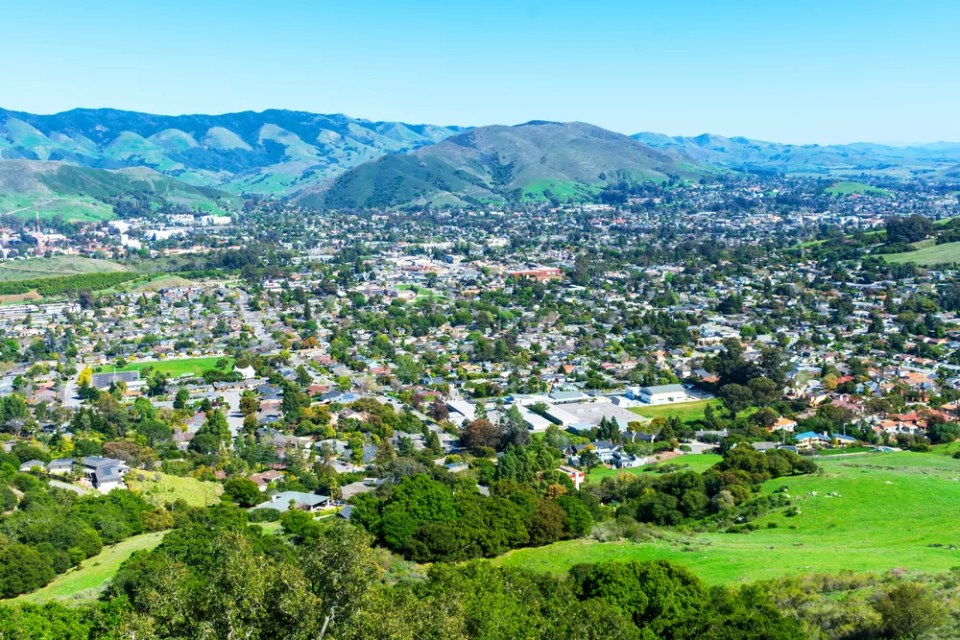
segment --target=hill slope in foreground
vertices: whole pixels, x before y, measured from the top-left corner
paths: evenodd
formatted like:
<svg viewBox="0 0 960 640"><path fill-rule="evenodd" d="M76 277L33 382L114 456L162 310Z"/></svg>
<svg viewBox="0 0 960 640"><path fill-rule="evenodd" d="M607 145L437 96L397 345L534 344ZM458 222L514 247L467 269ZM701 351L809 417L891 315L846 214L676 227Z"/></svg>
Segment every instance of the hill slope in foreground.
<svg viewBox="0 0 960 640"><path fill-rule="evenodd" d="M576 199L594 193L607 184L621 181L663 181L671 178L696 179L710 172L677 152L659 150L626 136L583 123L531 122L523 125L481 127L407 154L391 155L353 169L336 179L328 189L302 195L302 201L334 207L383 207L407 204L453 204L516 201L526 198L540 199L551 196Z"/></svg>
<svg viewBox="0 0 960 640"><path fill-rule="evenodd" d="M782 510L757 519L758 530L747 533L670 534L644 541L598 542L594 540L573 540L544 547L517 550L494 561L500 564L560 573L579 563L618 560L667 559L681 563L711 583L746 582L807 573L838 573L842 571L880 572L902 568L924 572L943 572L960 565L960 527L955 516L955 505L960 504L960 461L946 456L905 452L817 458L822 474L781 478L764 484L765 493L786 486L801 513L789 518Z"/></svg>

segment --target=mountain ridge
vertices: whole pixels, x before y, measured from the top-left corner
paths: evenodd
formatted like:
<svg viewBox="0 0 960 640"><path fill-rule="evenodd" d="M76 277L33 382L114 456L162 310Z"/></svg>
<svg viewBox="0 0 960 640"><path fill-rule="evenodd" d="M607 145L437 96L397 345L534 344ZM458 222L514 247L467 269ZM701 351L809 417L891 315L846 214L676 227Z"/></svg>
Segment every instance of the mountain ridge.
<svg viewBox="0 0 960 640"><path fill-rule="evenodd" d="M386 154L413 150L463 131L463 127L366 120L339 114L324 114L278 109L236 112L216 115L192 114L169 116L106 108L91 109L79 108L45 116L0 108L0 159L59 160L98 169L116 169L134 166L146 166L190 184L217 187L231 192L285 195L333 177L350 168Z"/></svg>
<svg viewBox="0 0 960 640"><path fill-rule="evenodd" d="M410 204L472 204L548 198L577 199L596 193L606 184L624 180L663 180L700 178L713 172L681 154L655 149L630 137L585 123L561 123L546 121L533 121L519 125L479 127L405 154L393 154L355 168L336 178L329 187L301 194L300 199L306 203L337 207L368 207Z"/></svg>

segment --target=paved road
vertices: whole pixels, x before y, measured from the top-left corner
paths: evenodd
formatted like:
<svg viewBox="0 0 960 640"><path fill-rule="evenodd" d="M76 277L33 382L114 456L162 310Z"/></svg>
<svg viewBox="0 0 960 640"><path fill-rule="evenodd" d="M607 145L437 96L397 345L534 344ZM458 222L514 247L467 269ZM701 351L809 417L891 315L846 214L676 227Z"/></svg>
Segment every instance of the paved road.
<svg viewBox="0 0 960 640"><path fill-rule="evenodd" d="M219 395L222 395L229 408L227 415L227 420L231 433L234 438L242 432L243 420L243 416L239 411L241 392L238 390L225 390Z"/></svg>
<svg viewBox="0 0 960 640"><path fill-rule="evenodd" d="M256 338L259 344L259 350L264 352L269 353L275 350L276 344L272 337L268 334L262 322L259 312L250 310L249 305L250 295L241 288L236 288L240 298L240 314L243 322L251 327Z"/></svg>
<svg viewBox="0 0 960 640"><path fill-rule="evenodd" d="M75 492L79 495L85 495L88 491L85 489L76 485L71 484L56 480L50 480L49 483L51 486Z"/></svg>

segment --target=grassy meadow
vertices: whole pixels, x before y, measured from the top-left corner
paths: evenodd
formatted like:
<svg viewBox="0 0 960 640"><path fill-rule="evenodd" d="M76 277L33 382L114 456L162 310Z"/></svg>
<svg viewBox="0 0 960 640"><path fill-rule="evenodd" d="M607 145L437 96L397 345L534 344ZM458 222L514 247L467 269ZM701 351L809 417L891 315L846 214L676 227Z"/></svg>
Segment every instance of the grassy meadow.
<svg viewBox="0 0 960 640"><path fill-rule="evenodd" d="M889 254L882 256L886 261L896 263L904 263L911 262L923 266L930 266L960 262L960 242L954 242L937 245L925 246L915 251L893 254Z"/></svg>
<svg viewBox="0 0 960 640"><path fill-rule="evenodd" d="M664 418L675 416L686 424L693 424L703 419L707 405L712 405L715 411L720 412L724 411L722 403L718 400L712 399L663 405L632 407L628 410L638 415L649 419Z"/></svg>
<svg viewBox="0 0 960 640"><path fill-rule="evenodd" d="M84 560L79 566L57 577L46 586L36 591L19 596L14 602L42 603L52 601L60 601L66 604L77 604L89 602L96 599L108 581L114 577L122 564L136 551L154 549L161 541L165 532L153 532L131 537L114 545L105 547L100 554Z"/></svg>
<svg viewBox="0 0 960 640"><path fill-rule="evenodd" d="M94 273L129 271L125 266L106 260L102 260L78 256L56 255L48 258L32 258L24 260L11 260L0 263L0 281L30 280L42 278Z"/></svg>
<svg viewBox="0 0 960 640"><path fill-rule="evenodd" d="M562 573L577 563L616 560L668 559L685 565L710 583L738 583L803 573L880 572L901 568L927 572L943 572L960 565L960 527L955 516L955 505L960 504L960 461L946 456L906 452L817 459L822 471L820 475L782 478L766 483L762 489L769 493L785 485L801 513L789 518L782 509L755 520L760 529L745 533L691 533L664 532L664 536L642 541L599 542L589 539L567 541L544 547L517 550L493 561L499 564Z"/></svg>
<svg viewBox="0 0 960 640"><path fill-rule="evenodd" d="M144 499L152 504L159 506L182 499L190 506L195 507L209 506L219 503L222 487L219 483L202 481L195 478L175 476L159 472L131 471L125 478L125 482L130 490L141 495Z"/></svg>
<svg viewBox="0 0 960 640"><path fill-rule="evenodd" d="M701 473L722 460L722 456L715 454L693 454L672 458L661 463L656 463L628 469L614 469L603 467L597 467L591 470L587 477L589 483L600 483L604 477L614 477L622 473L633 475L643 473L654 473L660 466L667 465L683 467L683 470L689 470Z"/></svg>
<svg viewBox="0 0 960 640"><path fill-rule="evenodd" d="M833 196L843 196L855 194L884 195L889 195L889 191L881 188L875 187L865 183L850 181L842 181L834 184L830 187L826 189L826 193Z"/></svg>

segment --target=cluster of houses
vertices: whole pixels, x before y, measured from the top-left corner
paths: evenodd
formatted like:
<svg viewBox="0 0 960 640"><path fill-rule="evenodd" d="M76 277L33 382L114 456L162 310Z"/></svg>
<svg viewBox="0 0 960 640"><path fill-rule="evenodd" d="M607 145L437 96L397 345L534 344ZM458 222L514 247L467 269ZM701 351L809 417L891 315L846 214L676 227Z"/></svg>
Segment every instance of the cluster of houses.
<svg viewBox="0 0 960 640"><path fill-rule="evenodd" d="M80 484L84 484L102 493L107 493L116 488L124 488L124 477L130 470L129 466L121 460L96 456L86 456L79 458L58 458L46 463L40 460L31 460L24 463L20 466L20 471L25 472L38 471L54 476L75 478Z"/></svg>

